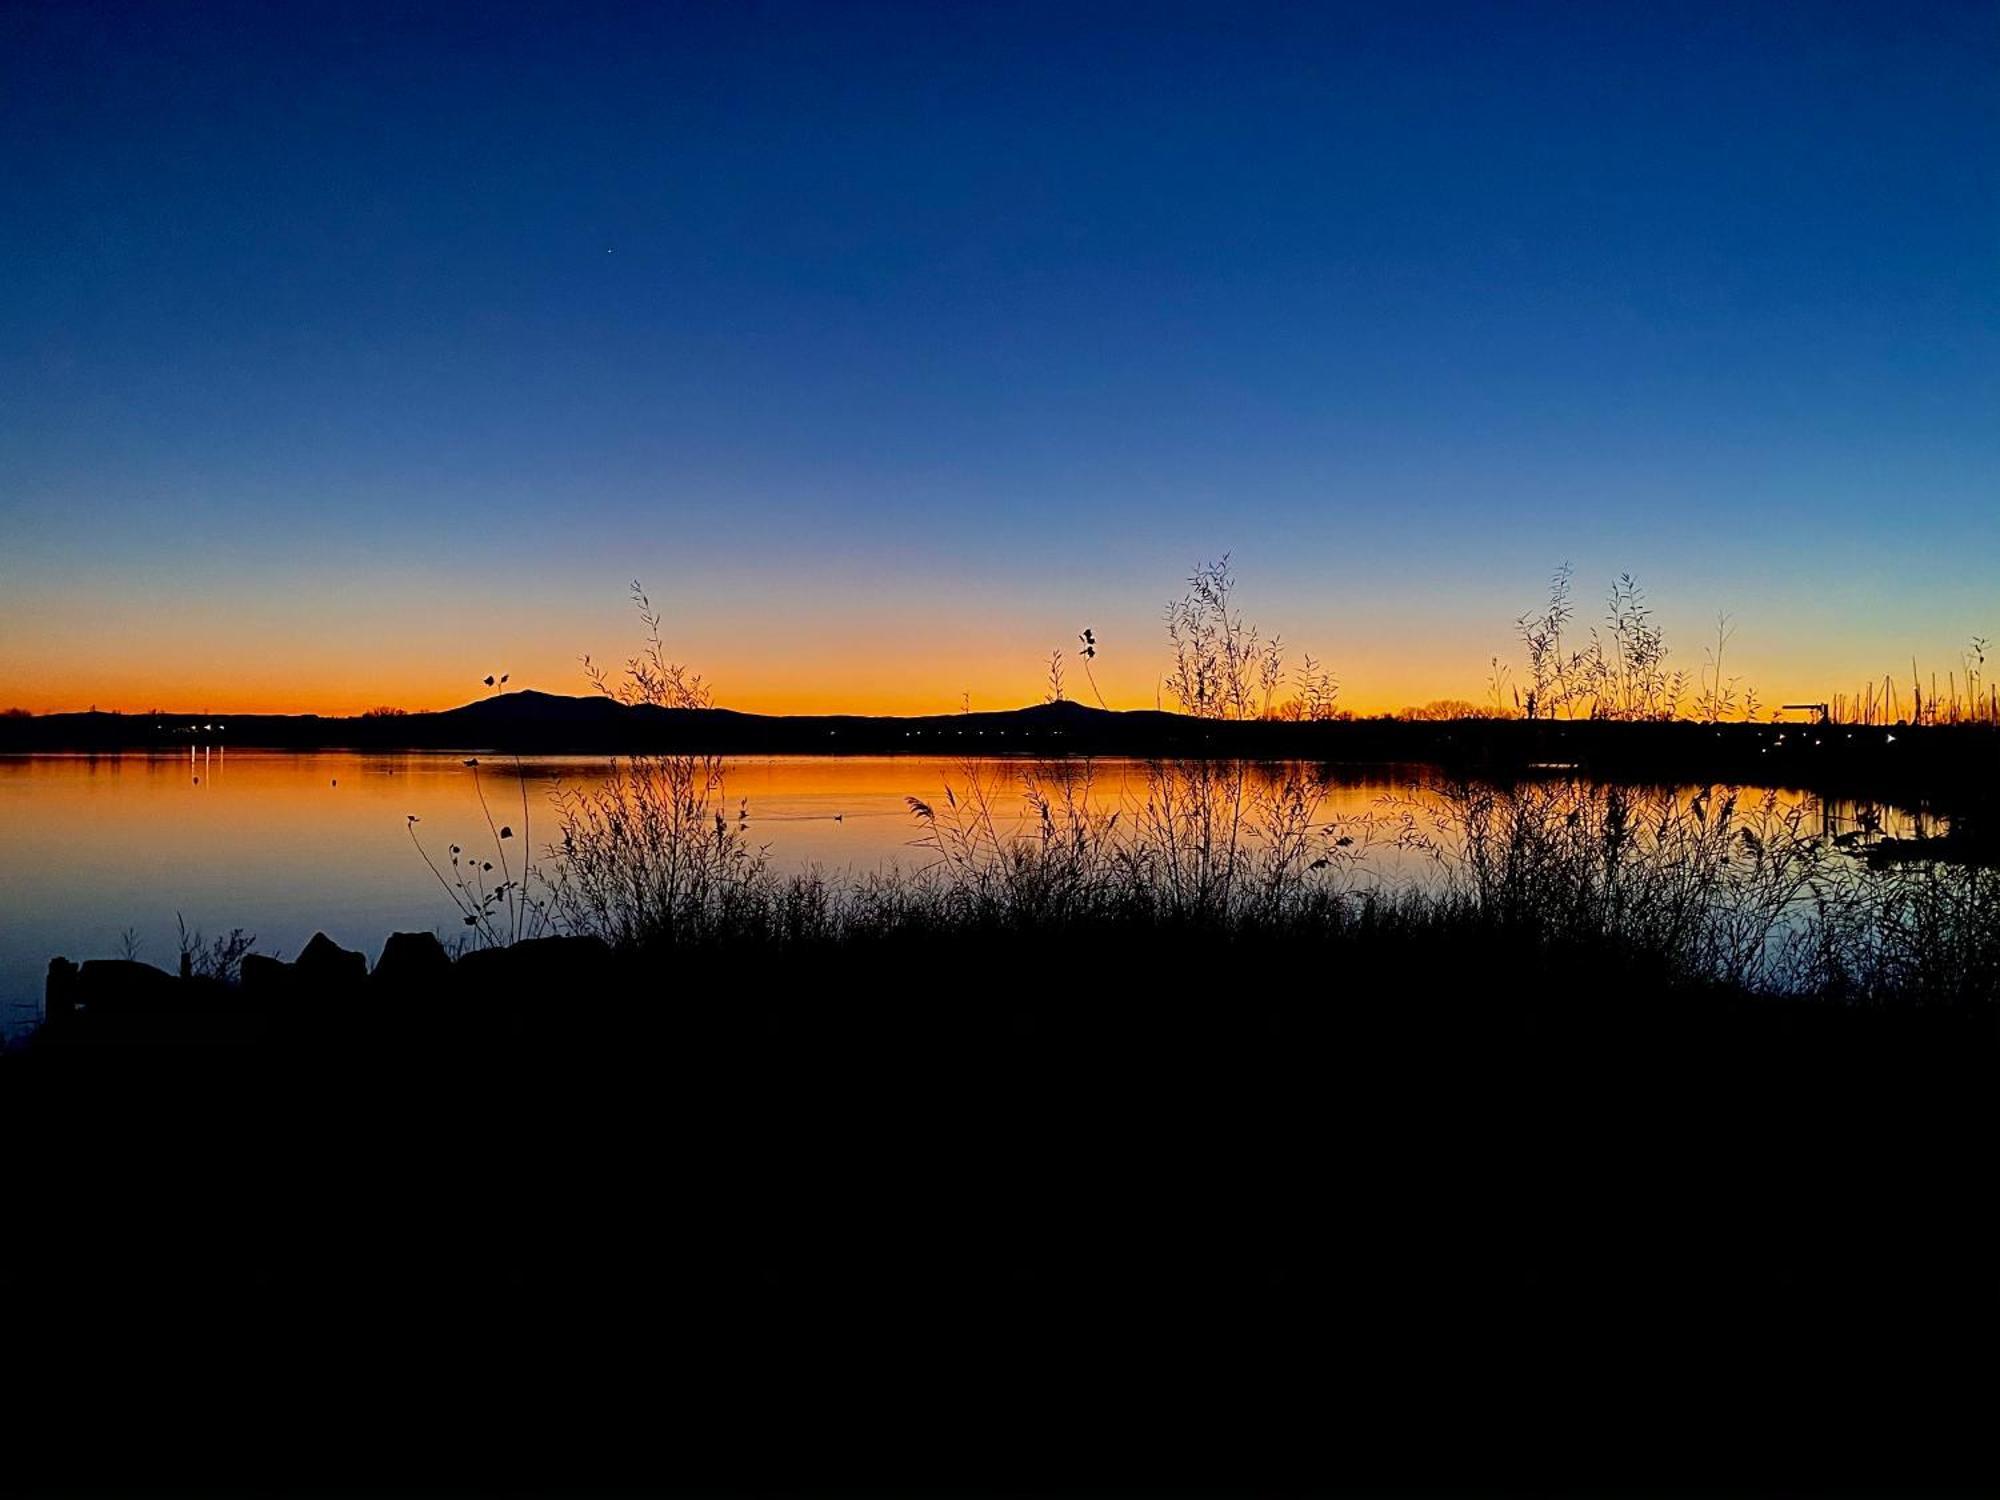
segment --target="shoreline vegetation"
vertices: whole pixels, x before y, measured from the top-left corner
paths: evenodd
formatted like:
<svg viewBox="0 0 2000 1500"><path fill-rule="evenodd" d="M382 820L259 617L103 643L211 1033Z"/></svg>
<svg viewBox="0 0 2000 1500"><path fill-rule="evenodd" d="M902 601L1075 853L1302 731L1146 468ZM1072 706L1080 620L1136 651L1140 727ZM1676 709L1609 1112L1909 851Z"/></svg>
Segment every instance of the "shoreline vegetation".
<svg viewBox="0 0 2000 1500"><path fill-rule="evenodd" d="M514 785L496 812L475 754L466 758L484 827L440 845L409 816L410 842L459 917L458 945L500 954L540 938L587 942L667 972L720 955L734 965L805 953L838 966L859 956L893 965L930 950L1078 949L1135 963L1156 950L1308 948L1320 964L1365 957L1377 942L1417 942L1503 965L1607 964L1646 990L1910 1005L1990 1005L2000 989L2000 875L1991 780L2000 729L1930 700L1930 723L1841 725L1826 707L1807 725L1756 724L1756 694L1723 675L1726 618L1698 678L1668 668L1666 643L1629 575L1612 587L1604 627L1575 646L1568 568L1555 572L1546 606L1516 623L1526 651L1526 695L1493 663L1493 712L1482 718L1359 720L1338 713L1338 680L1309 654L1292 670L1281 642L1243 620L1226 559L1197 568L1165 613L1174 713L1092 709L1069 698L1062 652L1050 656L1048 702L1022 711L910 718L764 718L715 708L711 685L667 650L661 613L634 583L643 644L617 673L583 659L592 697L506 691L506 674L486 677L494 696L448 713L329 721L385 745L496 746L514 759ZM957 755L956 781L906 797L924 867L833 881L817 870L781 877L752 838L748 803L729 798L728 754L761 750ZM1846 833L1809 826L1804 807L1744 788L1790 785L1910 802L1943 814L1945 835L1895 839L1866 802ZM1326 765L1346 759L1428 764L1424 793L1360 819L1328 815ZM518 757L584 745L613 754L602 780L559 783L538 812ZM180 981L236 982L252 943L238 932L213 949L183 936ZM201 724L197 731L243 745L323 738L327 720L280 718ZM1112 799L1095 791L1094 757L1142 756L1140 789ZM87 716L113 741L130 729L152 744L182 735L174 720ZM1423 884L1382 882L1368 857L1386 845L1427 869ZM4 736L74 733L69 719L0 720ZM73 1019L92 1007L57 994L69 983L52 967L49 1012ZM1096 634L1085 628L1075 662L1095 693ZM1977 716L1984 642L1965 680Z"/></svg>
<svg viewBox="0 0 2000 1500"><path fill-rule="evenodd" d="M1027 761L1016 782L974 761L935 800L909 798L922 866L850 877L775 872L751 836L747 807L729 802L720 757L636 756L600 786L559 788L539 814L556 825L536 852L527 779L514 777L520 807L489 804L474 760L485 824L480 841L432 847L412 816L410 839L459 917L450 947L434 933L396 933L375 963L319 934L292 963L256 951L252 935L181 933L178 975L129 959L52 960L39 1047L181 1039L284 1044L344 1013L389 1017L390 1035L477 1042L489 1026L520 1034L525 1004L577 1003L595 1026L646 1029L648 1009L692 994L777 999L793 988L902 989L900 976L934 974L946 994L977 992L981 973L1054 971L1086 1007L1102 994L1201 970L1246 998L1267 974L1304 973L1427 1013L1558 1011L1601 1028L1677 1008L1673 1026L1728 1032L1813 1001L1830 1010L1961 1012L1988 1027L2000 989L2000 864L1951 858L1952 838L1863 842L1825 836L1801 805L1721 787L1689 792L1560 778L1513 784L1446 778L1376 813L1330 822L1311 768L1216 760L1156 763L1140 795L1097 801L1088 760ZM1423 869L1421 882L1376 880L1369 858L1386 849Z"/></svg>

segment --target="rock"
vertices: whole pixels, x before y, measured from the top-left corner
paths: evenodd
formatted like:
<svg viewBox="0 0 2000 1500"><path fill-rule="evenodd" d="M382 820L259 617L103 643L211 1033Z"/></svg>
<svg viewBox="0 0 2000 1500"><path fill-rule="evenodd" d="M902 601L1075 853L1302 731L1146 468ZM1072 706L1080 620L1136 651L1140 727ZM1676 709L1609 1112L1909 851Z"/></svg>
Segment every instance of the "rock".
<svg viewBox="0 0 2000 1500"><path fill-rule="evenodd" d="M309 941L292 966L301 981L322 989L363 984L369 971L364 953L341 948L322 932L318 932Z"/></svg>
<svg viewBox="0 0 2000 1500"><path fill-rule="evenodd" d="M483 1016L488 1025L519 1038L556 1024L575 1026L591 1014L609 987L612 952L599 938L561 936L527 940L507 947L477 950L465 954L453 968L460 1003L468 1014Z"/></svg>
<svg viewBox="0 0 2000 1500"><path fill-rule="evenodd" d="M63 956L50 960L45 990L44 1024L58 1026L72 1019L76 1013L79 1000L78 966Z"/></svg>
<svg viewBox="0 0 2000 1500"><path fill-rule="evenodd" d="M294 981L294 966L267 955L252 953L243 958L241 968L241 984L245 995L261 999L290 991Z"/></svg>
<svg viewBox="0 0 2000 1500"><path fill-rule="evenodd" d="M372 982L378 986L405 990L436 988L448 983L451 975L451 962L440 940L433 932L396 932L389 936L373 971Z"/></svg>
<svg viewBox="0 0 2000 1500"><path fill-rule="evenodd" d="M611 950L601 939L589 936L552 936L521 941L508 947L474 950L462 956L457 967L461 981L475 988L486 984L509 989L527 986L559 990L578 983L589 983L601 979L609 965Z"/></svg>
<svg viewBox="0 0 2000 1500"><path fill-rule="evenodd" d="M178 998L179 983L174 976L154 966L132 959L87 960L80 966L75 994L87 1015L127 1014L150 1009L172 1008Z"/></svg>

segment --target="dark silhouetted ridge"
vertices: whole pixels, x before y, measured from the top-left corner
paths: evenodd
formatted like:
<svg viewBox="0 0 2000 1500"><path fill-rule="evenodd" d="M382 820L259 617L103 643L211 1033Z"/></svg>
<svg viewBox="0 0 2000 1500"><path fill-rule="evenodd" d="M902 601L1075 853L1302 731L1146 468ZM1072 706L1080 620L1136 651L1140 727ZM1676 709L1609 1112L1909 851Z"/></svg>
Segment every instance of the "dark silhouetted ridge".
<svg viewBox="0 0 2000 1500"><path fill-rule="evenodd" d="M1156 710L1111 710L1067 700L1011 710L910 716L753 714L725 708L673 709L522 689L437 712L357 716L89 712L0 719L0 752L155 750L207 743L248 748L608 754L681 751L730 754L1112 755L1161 758L1227 756L1326 762L1427 764L1491 775L1569 773L1670 782L1713 781L1965 806L1990 798L1991 768L2000 752L2000 728L1984 725L1861 727L1735 723L1363 718L1314 721L1216 721Z"/></svg>

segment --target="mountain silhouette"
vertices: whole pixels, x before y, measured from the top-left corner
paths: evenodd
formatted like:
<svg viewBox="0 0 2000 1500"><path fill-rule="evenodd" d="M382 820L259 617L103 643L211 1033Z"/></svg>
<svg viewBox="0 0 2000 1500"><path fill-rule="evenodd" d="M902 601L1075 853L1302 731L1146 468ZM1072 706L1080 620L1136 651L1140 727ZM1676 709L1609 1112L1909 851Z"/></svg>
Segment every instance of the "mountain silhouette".
<svg viewBox="0 0 2000 1500"><path fill-rule="evenodd" d="M607 755L658 752L738 754L1105 755L1144 757L1232 756L1326 762L1446 765L1484 773L1584 772L1655 779L1804 787L1830 794L1947 800L1954 808L1993 800L1990 769L2000 730L1976 724L1904 734L1877 730L1814 736L1773 724L1502 719L1413 720L1385 717L1313 721L1204 719L1160 710L1111 710L1066 700L1014 709L907 716L852 714L765 715L721 707L673 708L623 703L599 694L570 696L522 688L441 711L353 716L96 712L0 717L0 752L158 750L201 744L245 748Z"/></svg>

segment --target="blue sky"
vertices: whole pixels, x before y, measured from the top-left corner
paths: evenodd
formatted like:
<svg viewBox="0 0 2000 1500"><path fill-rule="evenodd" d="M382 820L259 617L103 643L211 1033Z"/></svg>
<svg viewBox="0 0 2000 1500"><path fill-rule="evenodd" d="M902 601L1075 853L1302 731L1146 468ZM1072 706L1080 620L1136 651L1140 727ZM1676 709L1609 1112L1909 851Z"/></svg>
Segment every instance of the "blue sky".
<svg viewBox="0 0 2000 1500"><path fill-rule="evenodd" d="M1106 686L1150 701L1160 604L1196 559L1232 550L1251 612L1340 667L1358 704L1477 692L1487 660L1556 562L1574 560L1585 595L1625 568L1649 585L1691 666L1706 618L1735 611L1744 661L1778 693L1816 695L2000 630L1999 10L1989 6L119 6L11 4L0 15L0 697L41 708L200 692L240 706L352 707L382 691L442 703L499 658L542 686L573 690L575 654L620 650L624 583L639 574L666 600L676 639L746 706L903 706L1036 696L1040 659L1088 622L1107 637Z"/></svg>

